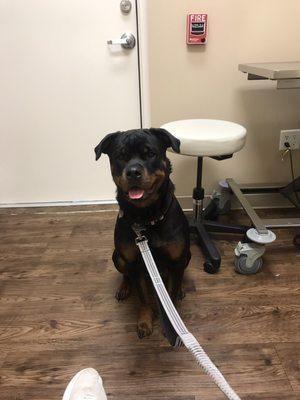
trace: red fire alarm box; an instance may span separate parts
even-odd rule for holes
[[[207,21],[208,17],[207,14],[188,14],[187,17],[187,25],[186,32],[187,36],[186,41],[187,39],[187,44],[190,44],[195,45],[193,44],[201,45],[206,44],[207,40]]]

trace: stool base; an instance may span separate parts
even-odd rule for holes
[[[197,177],[196,186],[193,192],[193,197],[195,206],[193,218],[189,221],[190,231],[196,235],[200,246],[205,256],[204,268],[205,272],[212,274],[218,272],[221,264],[221,256],[217,248],[210,237],[209,232],[236,234],[245,235],[250,226],[225,224],[216,221],[220,213],[218,209],[218,204],[213,198],[205,209],[202,209],[204,194],[204,190],[202,187],[202,177],[203,161],[202,157],[198,157],[197,170]]]
[[[212,274],[216,273],[219,269],[221,264],[221,256],[210,235],[209,232],[222,233],[236,234],[245,235],[249,227],[240,225],[231,225],[209,220],[203,220],[192,218],[189,222],[190,229],[191,233],[195,234],[206,259],[204,263],[204,268],[205,272]]]

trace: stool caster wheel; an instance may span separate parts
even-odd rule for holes
[[[261,270],[263,263],[263,261],[261,257],[258,258],[253,261],[250,262],[252,263],[247,262],[248,255],[242,254],[238,256],[235,256],[234,265],[235,272],[246,275],[250,275],[255,274]]]
[[[265,246],[254,243],[241,243],[240,241],[234,251],[235,255],[234,264],[234,268],[237,273],[248,275],[254,274],[260,271],[262,267],[263,263],[262,257],[265,251]]]
[[[203,265],[204,265],[204,270],[205,272],[210,274],[214,274],[218,272],[220,266],[219,264],[215,264],[211,261],[210,260],[206,260]]]
[[[293,241],[294,246],[298,248],[300,248],[300,235],[295,235]]]

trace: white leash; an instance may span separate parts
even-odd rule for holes
[[[136,241],[155,289],[162,306],[166,313],[170,322],[177,333],[180,339],[186,347],[193,355],[197,362],[210,377],[225,395],[231,400],[241,400],[240,398],[231,387],[218,369],[204,351],[197,340],[187,329],[170,298],[168,293],[165,287],[149,248],[147,238],[141,234],[141,230],[136,227],[132,227],[137,235]],[[181,344],[177,342],[176,345]]]

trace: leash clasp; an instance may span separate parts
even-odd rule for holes
[[[142,234],[142,232],[146,230],[146,228],[136,223],[132,225],[132,228],[136,235],[135,241],[136,245],[141,242],[146,242],[148,241],[145,235]]]
[[[142,242],[148,242],[147,238],[143,235],[139,235],[141,236],[137,236],[135,239],[135,241],[136,245],[137,245]]]

